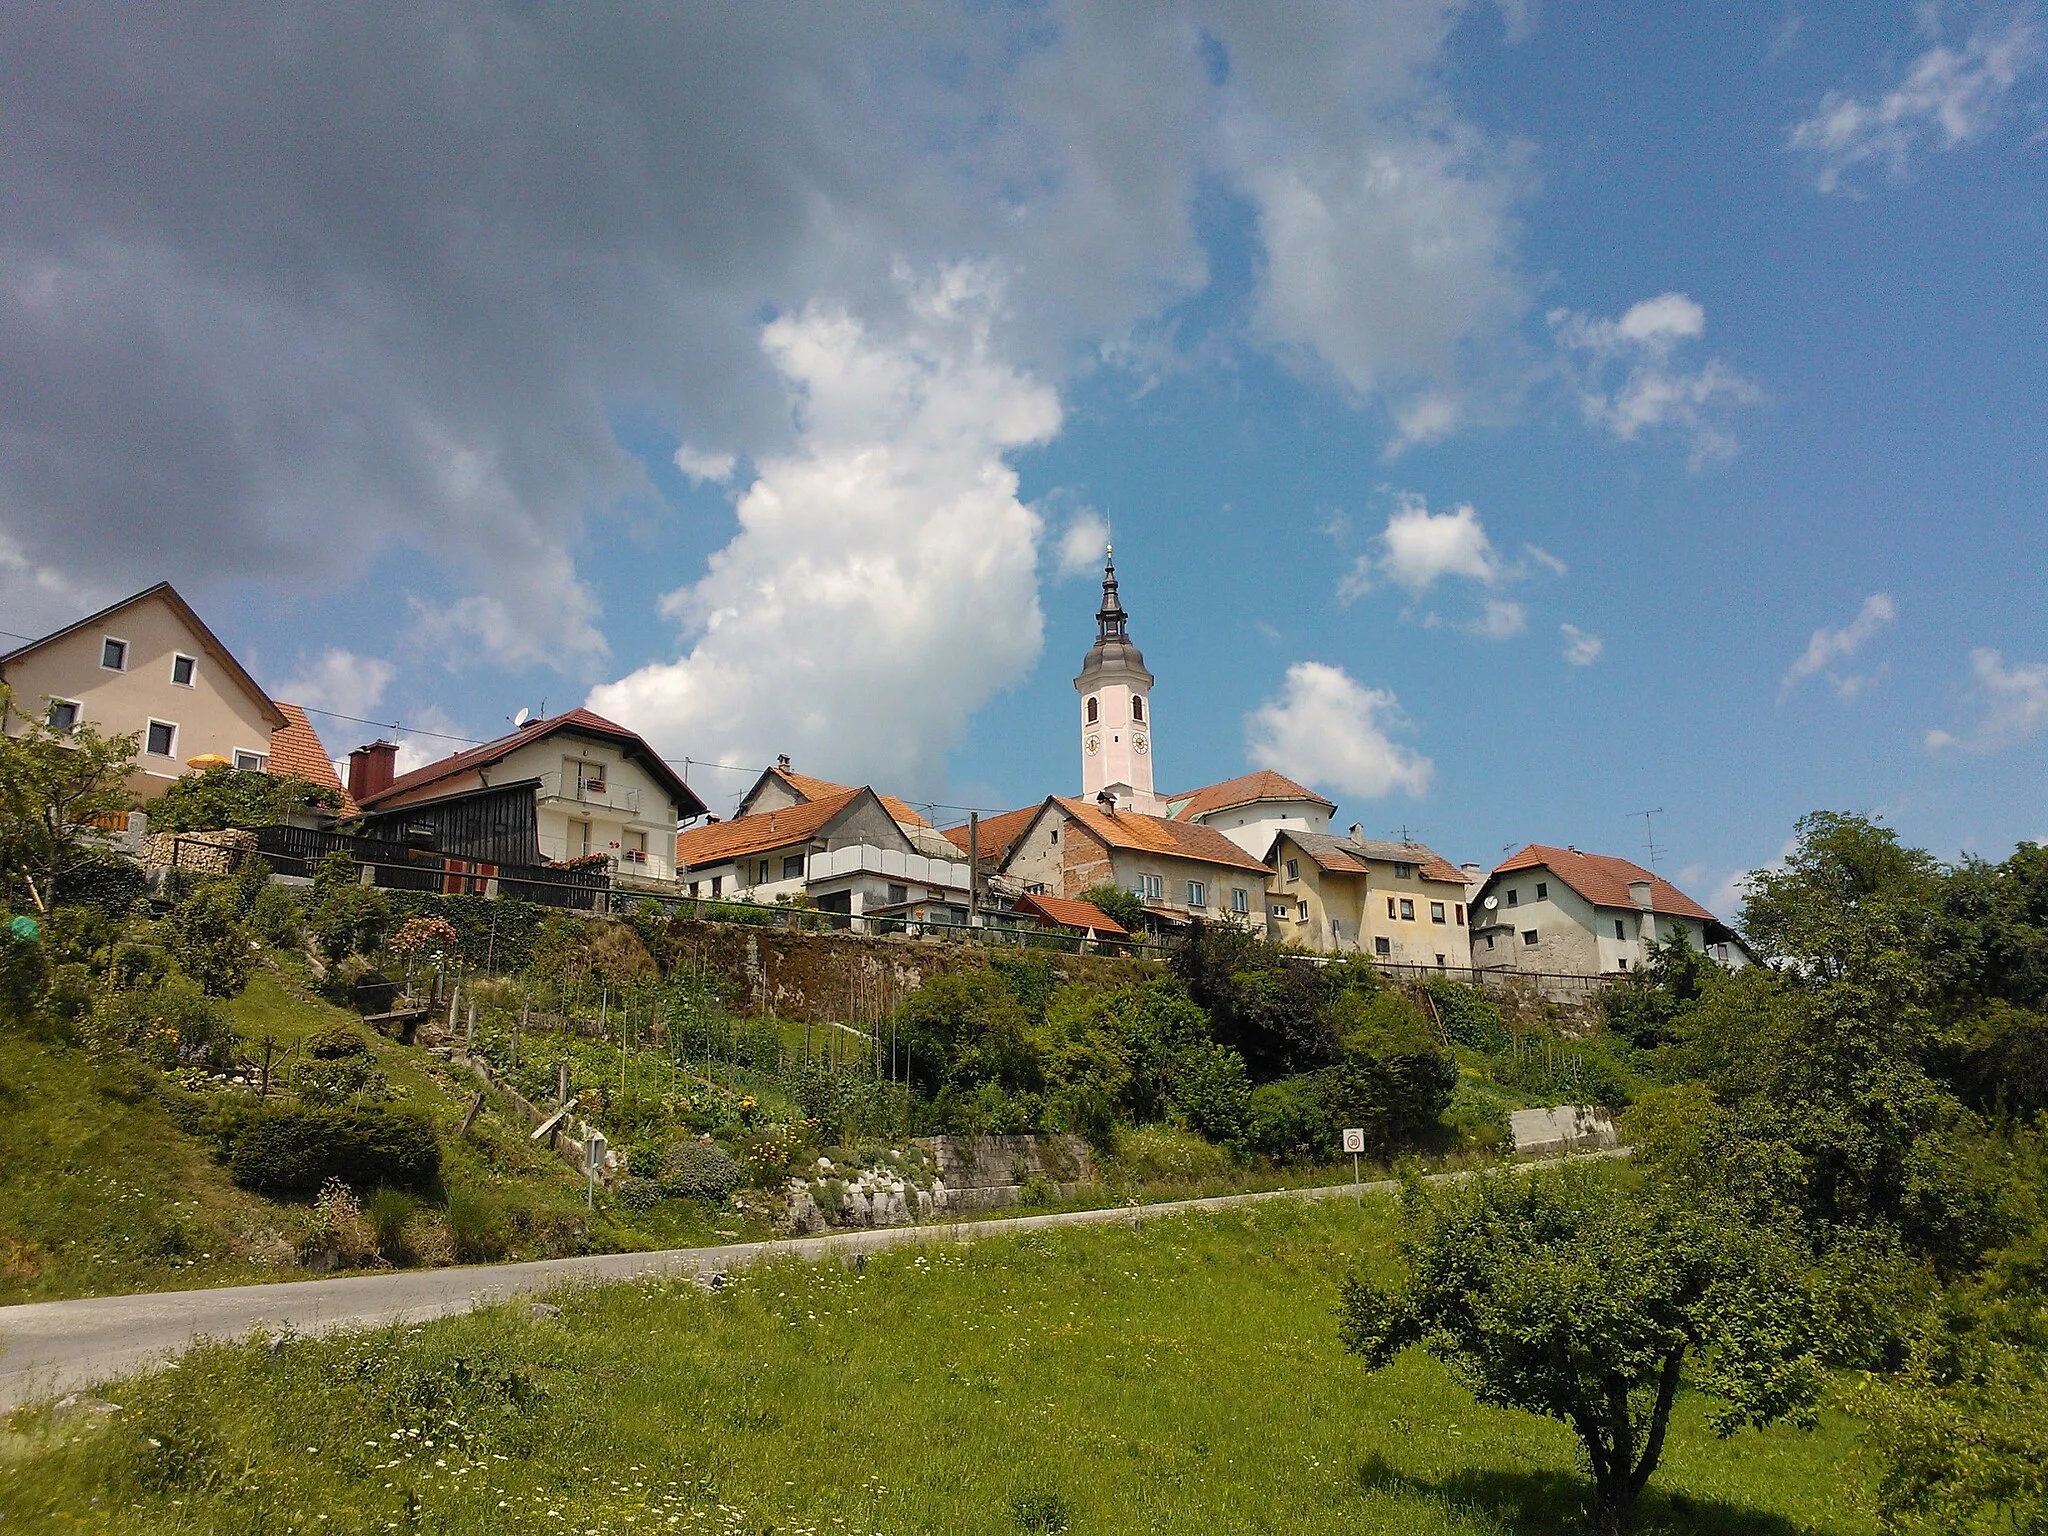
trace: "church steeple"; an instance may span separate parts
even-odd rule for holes
[[[1163,809],[1153,790],[1150,693],[1154,680],[1138,647],[1130,639],[1127,613],[1121,604],[1112,548],[1106,548],[1101,608],[1097,612],[1098,634],[1074,683],[1082,698],[1081,737],[1084,799],[1113,794],[1119,807],[1145,814],[1159,814]]]

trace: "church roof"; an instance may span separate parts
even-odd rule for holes
[[[1092,679],[1104,672],[1134,672],[1142,676],[1148,687],[1153,675],[1146,669],[1141,651],[1128,637],[1128,615],[1120,603],[1112,551],[1106,550],[1102,605],[1097,614],[1098,636],[1084,660],[1082,671],[1075,681],[1077,688],[1085,691]]]
[[[1255,772],[1168,798],[1168,815],[1175,820],[1195,820],[1222,810],[1263,801],[1311,801],[1334,811],[1334,802],[1272,770],[1260,770]]]

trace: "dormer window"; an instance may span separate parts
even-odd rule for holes
[[[1143,696],[1134,696],[1132,700],[1132,713],[1134,721],[1141,722],[1145,719],[1145,702]]]
[[[1086,703],[1086,719],[1089,724],[1096,724],[1099,719],[1099,702],[1097,696],[1090,696]]]

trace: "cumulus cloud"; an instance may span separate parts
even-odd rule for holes
[[[1977,753],[1990,752],[2014,745],[2048,728],[2048,662],[2006,665],[2000,650],[1979,647],[1971,652],[1972,693],[1981,706],[1980,718],[1961,736],[1939,729],[1926,732],[1925,743],[1930,752],[1954,749]]]
[[[673,460],[679,470],[694,482],[723,484],[732,477],[737,465],[736,455],[731,452],[705,451],[684,443],[674,453]]]
[[[901,321],[881,329],[841,309],[816,305],[768,324],[761,337],[793,400],[799,435],[790,451],[757,460],[757,477],[737,499],[740,530],[698,581],[669,595],[663,606],[692,636],[687,653],[593,689],[588,706],[639,731],[668,754],[758,764],[785,750],[833,776],[913,793],[941,783],[945,751],[961,739],[969,713],[994,692],[1020,679],[1040,651],[1042,624],[1035,582],[1041,519],[1017,498],[1017,478],[1004,455],[1053,436],[1062,419],[1055,391],[997,356],[990,339],[997,308],[994,280],[985,268],[956,267],[910,292]]]
[[[1099,513],[1084,508],[1071,517],[1061,535],[1058,546],[1058,574],[1063,578],[1098,573],[1102,570],[1110,535],[1109,524]]]
[[[1462,579],[1490,589],[1526,579],[1535,567],[1559,576],[1567,570],[1563,561],[1536,546],[1527,544],[1517,559],[1505,559],[1493,543],[1474,507],[1463,502],[1444,512],[1431,512],[1425,498],[1415,493],[1396,493],[1393,510],[1372,548],[1356,556],[1336,587],[1339,600],[1350,603],[1384,585],[1396,586],[1418,600],[1442,580]],[[1462,627],[1485,638],[1506,639],[1523,632],[1527,624],[1524,605],[1497,595],[1484,598],[1479,614]],[[1349,525],[1340,518],[1328,526],[1334,537],[1342,538]],[[1432,613],[1422,620],[1432,626],[1444,622]]]
[[[361,656],[342,648],[330,647],[302,666],[278,688],[276,696],[311,709],[364,719],[379,705],[397,672],[393,664],[381,658]]]
[[[1551,310],[1547,320],[1563,352],[1585,419],[1627,443],[1649,431],[1666,427],[1690,439],[1692,468],[1733,455],[1737,444],[1726,423],[1732,409],[1761,402],[1761,390],[1716,357],[1692,367],[1681,363],[1677,354],[1705,337],[1705,310],[1687,295],[1671,292],[1637,302],[1617,319],[1601,319],[1561,308]]]
[[[1479,360],[1510,344],[1527,305],[1512,212],[1532,183],[1517,153],[1461,113],[1441,67],[1460,8],[1426,0],[1303,0],[1275,11],[1223,5],[987,7],[903,0],[881,27],[859,12],[750,6],[599,10],[479,3],[352,14],[227,2],[194,13],[87,1],[0,19],[0,253],[0,536],[0,603],[62,583],[115,595],[159,578],[334,586],[401,549],[434,578],[434,629],[500,662],[594,674],[605,658],[600,599],[574,558],[590,523],[651,490],[607,414],[623,402],[689,443],[685,474],[796,453],[778,371],[756,344],[762,319],[832,302],[869,315],[891,300],[895,257],[925,272],[972,252],[1014,273],[1007,355],[1050,384],[1072,366],[1175,350],[1167,312],[1210,281],[1195,214],[1202,186],[1226,181],[1251,207],[1260,248],[1250,309],[1225,339],[1275,349],[1428,439],[1452,429]]]
[[[1406,722],[1391,691],[1363,687],[1339,667],[1304,661],[1288,667],[1281,692],[1246,717],[1248,753],[1254,763],[1353,797],[1377,798],[1399,790],[1417,798],[1427,792],[1433,770],[1432,760],[1393,740],[1390,733]]]
[[[1996,124],[2012,87],[2041,60],[2042,34],[2036,10],[2028,5],[1997,23],[1980,24],[1960,49],[1935,40],[1907,65],[1900,82],[1869,100],[1830,90],[1811,115],[1793,126],[1788,133],[1787,149],[1810,157],[1820,192],[1853,191],[1845,178],[1860,166],[1875,164],[1894,182],[1908,177],[1915,156],[1930,150],[1948,152],[1984,135]],[[1930,6],[1923,13],[1931,29],[1938,26],[1938,13]]]
[[[1577,667],[1591,666],[1598,660],[1604,649],[1604,642],[1601,637],[1587,632],[1570,623],[1560,624],[1560,631],[1565,638],[1564,657],[1570,665]]]
[[[1781,682],[1781,699],[1806,680],[1824,674],[1838,696],[1848,701],[1874,683],[1878,674],[1848,674],[1838,670],[1839,665],[1853,658],[1876,636],[1896,621],[1896,606],[1889,594],[1880,593],[1866,597],[1853,621],[1839,628],[1820,627],[1814,631],[1804,652],[1790,665]]]

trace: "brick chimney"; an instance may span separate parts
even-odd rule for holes
[[[397,743],[380,740],[355,749],[349,757],[348,790],[351,797],[359,804],[385,789],[394,781]]]

